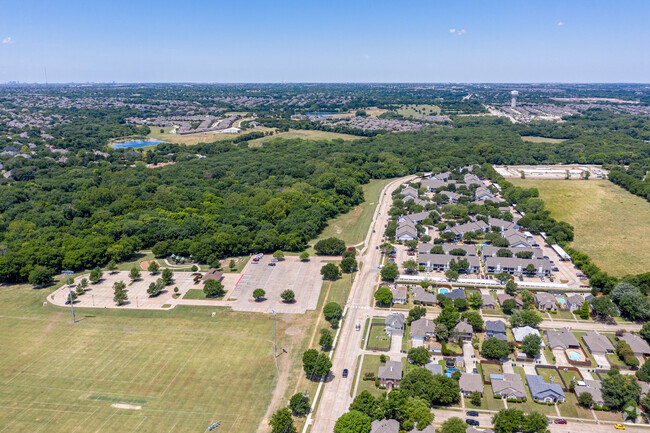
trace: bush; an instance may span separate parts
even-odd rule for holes
[[[345,242],[335,237],[332,237],[327,239],[323,239],[317,242],[314,246],[315,251],[319,255],[328,255],[333,256],[338,255],[342,255],[346,249]]]

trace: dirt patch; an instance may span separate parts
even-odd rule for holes
[[[294,336],[300,334],[301,332],[301,330],[299,328],[292,326],[285,330],[285,334],[290,336]]]
[[[160,263],[156,260],[144,260],[140,262],[140,266],[142,270],[148,270],[149,265],[153,262],[157,262],[160,267]]]
[[[120,409],[139,410],[143,409],[142,408],[141,406],[137,406],[128,404],[115,403],[117,404],[113,404],[110,406]]]

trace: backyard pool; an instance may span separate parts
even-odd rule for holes
[[[439,294],[445,294],[449,293],[449,289],[445,288],[440,288],[439,290]]]
[[[571,360],[578,361],[582,359],[582,355],[580,352],[573,350],[568,350],[567,352],[568,356]]]
[[[157,145],[161,143],[166,143],[159,140],[151,139],[149,140],[136,140],[116,143],[111,146],[116,149],[132,148],[136,148],[148,146],[153,145]]]
[[[566,304],[567,301],[563,298],[561,297],[557,297],[559,298],[556,298],[559,303],[562,304]]]
[[[459,371],[459,369],[455,368],[450,368],[446,370],[445,375],[446,376],[450,378],[452,378],[453,374],[454,373]]]

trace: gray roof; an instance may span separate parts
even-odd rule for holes
[[[467,373],[463,373],[460,378],[459,384],[461,391],[469,393],[476,391],[483,392],[484,387],[481,375]]]
[[[533,334],[537,335],[541,337],[541,336],[538,330],[529,326],[522,327],[517,327],[512,329],[515,341],[520,342],[527,336]],[[546,346],[542,338],[541,342],[541,346]]]
[[[370,433],[399,433],[399,422],[395,420],[391,419],[386,419],[382,420],[376,420],[372,421]]]
[[[506,333],[506,330],[504,322],[497,320],[493,321],[486,321],[485,324],[485,329],[487,332],[498,333]]]
[[[406,287],[402,286],[398,286],[400,287],[392,287],[390,288],[391,292],[393,295],[393,299],[407,299],[407,291]]]
[[[431,363],[426,364],[425,367],[428,370],[433,374],[436,375],[442,375],[443,373],[443,368],[441,364],[435,363],[429,362]]]
[[[520,268],[523,272],[530,263],[535,267],[536,271],[541,267],[545,271],[550,272],[552,267],[548,259],[523,259],[515,257],[507,258],[509,257],[493,257],[489,256],[485,258],[485,265],[488,267],[497,267],[499,264],[501,269],[506,268],[512,268],[516,269]]]
[[[405,318],[403,314],[401,313],[393,313],[387,316],[386,315],[385,322],[386,326],[389,326],[394,329],[402,329],[404,328]]]
[[[610,339],[603,335],[597,333],[593,331],[587,331],[585,335],[582,338],[585,344],[590,351],[596,353],[601,353],[613,352],[615,349]]]
[[[532,252],[534,258],[542,259],[544,255],[542,249],[536,248],[521,247],[519,248],[514,248],[509,250],[513,253],[513,255],[519,252]],[[482,250],[481,252],[482,256],[496,256],[497,252],[501,249],[503,249],[503,247],[490,246],[486,245],[487,246],[482,246]],[[508,247],[504,249],[509,249]]]
[[[414,197],[415,198],[419,197],[419,193],[418,192],[415,188],[408,186],[406,187],[399,193],[405,196],[410,195]]]
[[[633,334],[628,333],[624,333],[619,339],[623,340],[628,343],[632,350],[636,354],[650,354],[650,346],[645,340],[638,336]]]
[[[406,221],[398,224],[396,231],[396,237],[399,237],[398,238],[403,235],[410,235],[414,238],[417,239],[417,230],[415,226],[411,221],[408,220]]]
[[[432,293],[428,292],[420,286],[416,286],[411,289],[414,295],[414,301],[417,302],[434,304],[436,301],[436,295]]]
[[[460,236],[468,232],[474,232],[478,230],[484,231],[489,227],[485,222],[481,220],[476,221],[471,221],[464,224],[457,225],[453,227],[447,229],[444,231],[449,231],[453,232],[456,236]]]
[[[511,374],[505,373],[501,375],[504,379],[491,379],[491,383],[494,394],[504,396],[504,395],[510,398],[526,398],[526,390],[522,379],[519,374]]]
[[[473,330],[472,326],[468,323],[467,319],[465,319],[457,324],[454,328],[454,332],[456,333],[460,333],[467,334],[467,333],[472,334]]]
[[[496,305],[496,302],[494,298],[491,294],[484,294],[482,295],[483,305],[485,306],[489,305],[494,306]]]
[[[428,426],[423,429],[424,430],[419,430],[416,428],[415,428],[408,433],[435,433],[435,427],[432,425],[428,425]]]
[[[418,264],[423,266],[436,265],[443,265],[448,266],[450,261],[453,260],[456,262],[460,260],[464,259],[468,262],[470,267],[480,267],[480,259],[476,256],[455,256],[447,254],[441,254],[419,253],[418,256]]]
[[[518,297],[514,297],[505,293],[500,293],[496,295],[499,303],[499,305],[503,305],[504,302],[509,299],[514,299],[519,307],[523,305],[523,301],[519,298]]]
[[[457,288],[458,289],[454,289],[443,295],[451,299],[457,299],[459,298],[466,299],[465,294],[463,289]]]
[[[431,213],[435,211],[429,210],[427,211],[423,211],[421,212],[404,215],[404,218],[414,223],[419,223],[423,220],[429,218],[430,218]]]
[[[387,361],[385,366],[380,366],[378,370],[378,378],[382,379],[397,380],[402,380],[402,365],[400,361]]]
[[[556,304],[556,298],[552,295],[550,293],[544,292],[539,292],[535,294],[538,305],[539,303],[540,308],[553,308]]]
[[[575,337],[568,328],[563,328],[557,331],[553,330],[545,330],[547,340],[550,348],[553,349],[558,348],[579,347],[579,343]]]
[[[424,317],[419,319],[412,322],[410,332],[411,337],[422,338],[428,335],[432,336],[435,335],[435,323],[431,320]]]
[[[577,384],[574,389],[576,397],[585,392],[591,394],[595,404],[600,405],[604,403],[601,390],[601,381],[597,380],[584,380],[578,382],[582,382],[585,385]]]
[[[552,397],[556,398],[560,397],[564,398],[565,396],[564,392],[561,386],[557,383],[549,384],[551,383],[546,383],[543,377],[538,375],[526,375],[526,378],[532,397],[537,400],[542,400],[546,397]]]
[[[580,307],[581,307],[585,300],[582,295],[576,294],[574,295],[568,296],[567,299],[568,304],[574,305]]]

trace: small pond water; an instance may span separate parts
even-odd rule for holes
[[[136,140],[116,143],[112,145],[112,147],[118,149],[143,147],[152,145],[156,145],[161,143],[165,143],[167,142],[153,139],[148,140]]]

